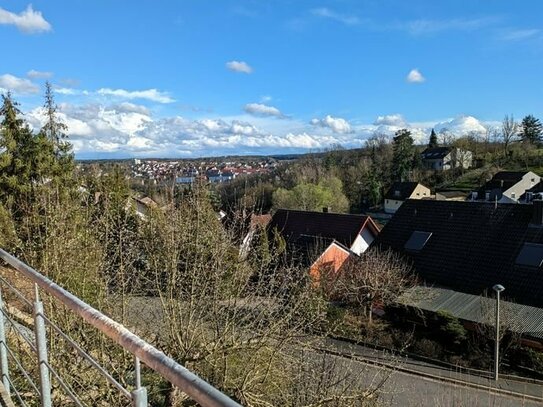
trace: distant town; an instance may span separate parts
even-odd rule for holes
[[[277,165],[277,160],[269,158],[258,161],[228,161],[222,162],[205,160],[196,162],[192,161],[174,161],[176,160],[165,161],[138,159],[134,159],[130,168],[131,176],[136,179],[146,180],[150,180],[156,183],[174,179],[177,184],[192,184],[198,180],[206,180],[212,183],[219,183],[228,182],[237,178],[250,175],[267,174],[273,172]]]

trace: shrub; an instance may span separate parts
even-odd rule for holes
[[[441,359],[443,352],[443,347],[438,343],[434,341],[424,338],[422,338],[414,343],[413,348],[413,352],[418,354],[424,356],[435,359]]]

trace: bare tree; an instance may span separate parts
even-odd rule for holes
[[[483,354],[488,355],[493,354],[490,350],[493,346],[496,336],[496,299],[488,296],[486,294],[479,297],[480,308],[478,317],[477,330],[478,347],[484,349]],[[509,301],[500,301],[500,323],[499,328],[500,362],[510,349],[514,348],[520,345],[521,334],[519,334],[516,304]]]
[[[371,249],[358,258],[350,261],[341,272],[337,280],[336,289],[337,295],[342,299],[359,308],[364,310],[370,323],[372,322],[372,307],[376,305],[385,306],[393,301],[406,289],[413,286],[415,282],[411,266],[396,253],[389,250]]]
[[[509,147],[510,145],[518,135],[519,131],[519,125],[514,119],[513,115],[506,115],[502,121],[501,132],[501,139],[503,144],[504,150],[504,155],[507,156],[509,152]]]
[[[303,350],[310,350],[319,338],[312,333],[325,324],[326,303],[312,287],[307,270],[269,258],[264,262],[258,262],[249,255],[249,261],[239,261],[238,252],[207,202],[205,191],[194,191],[192,195],[177,208],[153,214],[143,226],[147,237],[144,242],[148,270],[146,274],[147,286],[152,292],[149,297],[132,297],[128,319],[144,335],[157,342],[162,349],[188,368],[198,373],[220,389],[232,395],[244,405],[258,406],[281,405],[295,396],[287,394],[295,387],[310,390],[308,386],[299,383],[300,377],[296,371],[312,361],[302,358]],[[369,397],[368,386],[349,386],[349,397],[361,399]],[[169,387],[166,405],[177,405],[184,396],[177,391]],[[323,392],[307,398],[321,406],[320,399],[331,395]],[[329,381],[332,388],[337,379]],[[345,393],[338,389],[337,395]]]
[[[448,146],[452,145],[456,137],[454,133],[450,132],[448,129],[444,128],[439,133],[440,138],[441,140],[440,145],[444,146]]]

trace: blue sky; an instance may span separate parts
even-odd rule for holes
[[[445,1],[363,0],[307,1],[299,0],[195,1],[71,1],[13,1],[0,3],[0,32],[4,52],[0,69],[0,88],[14,92],[32,126],[39,127],[43,84],[46,79],[54,84],[63,119],[69,124],[71,138],[79,158],[147,156],[190,157],[205,155],[298,152],[328,148],[335,144],[358,148],[375,132],[391,133],[402,127],[410,127],[417,140],[423,142],[432,127],[459,135],[496,125],[506,113],[519,118],[527,114],[542,115],[543,90],[540,75],[543,70],[543,3],[537,0],[517,2],[495,0]]]

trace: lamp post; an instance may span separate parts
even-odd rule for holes
[[[495,315],[496,323],[495,328],[496,333],[495,340],[495,350],[494,359],[495,363],[494,370],[494,377],[495,381],[498,381],[499,371],[499,340],[500,330],[499,326],[500,322],[500,293],[506,289],[500,284],[493,285],[493,289],[496,293],[496,308]]]

